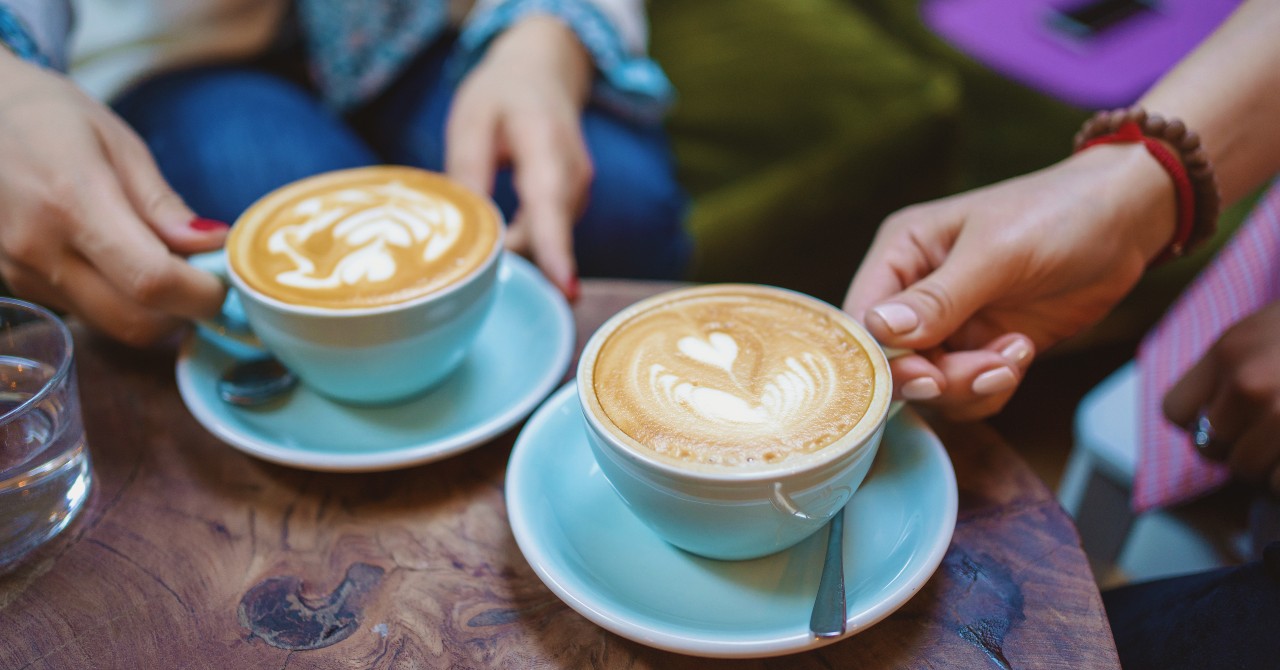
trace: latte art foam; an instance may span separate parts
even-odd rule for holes
[[[287,303],[338,309],[370,307],[396,303],[433,292],[452,284],[480,266],[493,250],[498,236],[499,217],[487,201],[442,176],[413,168],[383,166],[330,173],[288,185],[254,204],[237,223],[228,242],[229,257],[236,273],[257,291]]]
[[[736,466],[778,463],[795,456],[820,450],[849,432],[868,410],[876,377],[870,357],[856,338],[837,320],[843,317],[785,293],[754,287],[732,286],[719,291],[674,299],[642,312],[620,324],[607,338],[595,358],[592,381],[601,411],[620,432],[666,459],[715,466]]]

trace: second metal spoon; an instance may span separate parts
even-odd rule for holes
[[[843,542],[844,508],[842,507],[832,518],[829,524],[829,535],[825,558],[810,623],[810,630],[819,638],[839,637],[846,632],[846,605],[843,569]]]
[[[220,398],[230,404],[241,407],[252,407],[264,405],[284,396],[297,385],[297,378],[291,371],[273,357],[266,356],[237,362],[224,372],[217,382],[217,391]]]

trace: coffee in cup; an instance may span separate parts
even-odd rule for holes
[[[501,231],[501,217],[491,202],[441,174],[400,166],[376,166],[329,173],[292,183],[256,201],[238,219],[225,245],[232,271],[254,292],[288,305],[335,310],[362,310],[409,302],[448,288],[475,273],[492,256]]]
[[[892,386],[887,359],[870,335],[846,313],[808,296],[774,287],[728,284],[678,289],[635,304],[606,322],[586,344],[576,379],[592,448],[606,477],[635,513],[666,540],[691,552],[715,558],[752,558],[785,549],[816,531],[849,499],[869,468],[888,414]]]
[[[403,400],[432,388],[461,363],[492,305],[502,249],[503,219],[493,202],[440,174],[410,167],[374,166],[326,173],[288,184],[255,201],[237,220],[228,237],[223,265],[253,332],[265,347],[318,393],[340,401],[358,404],[383,404]]]

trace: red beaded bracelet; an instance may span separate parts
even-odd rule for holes
[[[1166,120],[1156,115],[1149,115],[1141,107],[1099,112],[1085,123],[1075,138],[1075,153],[1099,144],[1141,142],[1173,180],[1177,202],[1177,224],[1173,238],[1152,264],[1181,256],[1211,237],[1216,227],[1220,204],[1220,198],[1214,172],[1196,134],[1187,130],[1184,124],[1176,119]],[[1163,142],[1168,142],[1179,154],[1169,150]]]

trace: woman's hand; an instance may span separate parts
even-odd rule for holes
[[[491,193],[495,171],[510,162],[520,206],[508,230],[508,248],[531,255],[543,271],[570,299],[576,298],[578,287],[571,228],[584,207],[593,170],[579,122],[591,85],[593,62],[571,29],[556,18],[535,15],[518,22],[494,40],[482,60],[461,84],[450,111],[446,134],[446,168],[448,173],[481,192]]]
[[[21,61],[0,48],[0,196],[0,273],[14,294],[75,314],[92,326],[133,346],[152,343],[179,325],[182,317],[200,317],[217,313],[225,292],[219,279],[195,269],[174,253],[192,253],[220,247],[227,227],[196,218],[162,179],[144,143],[113,113],[58,74]]]
[[[1215,438],[1229,448],[1227,461],[1233,474],[1246,482],[1267,486],[1274,493],[1280,494],[1280,390],[1280,300],[1240,321],[1225,332],[1203,357],[1168,392],[1164,400],[1164,412],[1169,419],[1179,425],[1190,425],[1202,409],[1214,428]]]
[[[853,281],[844,306],[885,345],[917,351],[892,362],[898,396],[935,407],[954,419],[976,419],[994,414],[1009,400],[1036,353],[1100,320],[1134,286],[1149,261],[1172,236],[1174,224],[1173,189],[1169,178],[1140,145],[1095,147],[1041,171],[964,194],[902,210],[885,221]]]

